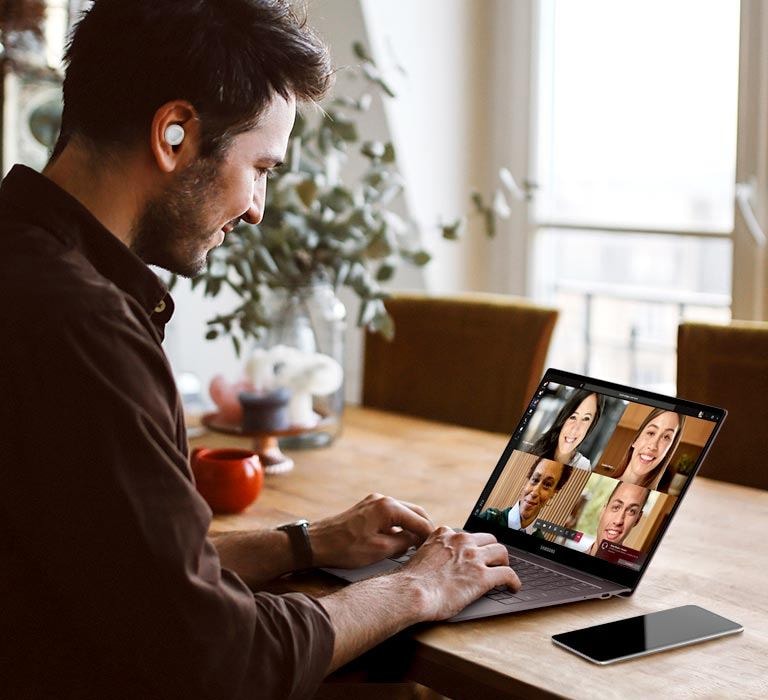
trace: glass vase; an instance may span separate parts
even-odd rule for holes
[[[342,373],[341,383],[332,393],[311,395],[311,409],[316,415],[317,425],[295,435],[280,438],[280,446],[290,449],[328,446],[341,432],[344,403],[344,345],[346,325],[346,309],[330,284],[320,282],[303,286],[271,290],[271,296],[266,302],[270,325],[260,345],[268,350],[280,345],[296,349],[308,355],[318,353],[331,358],[340,366]]]

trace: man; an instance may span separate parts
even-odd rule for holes
[[[208,540],[209,510],[192,485],[180,401],[160,342],[174,303],[147,263],[192,276],[204,267],[206,256],[241,218],[256,224],[262,217],[267,173],[284,159],[297,101],[317,100],[328,87],[330,72],[326,50],[280,0],[98,0],[77,28],[67,54],[62,130],[51,161],[42,175],[17,165],[0,187],[1,295],[0,405],[2,564],[0,576],[0,686],[7,697],[166,698],[307,697],[327,673],[409,624],[448,617],[495,585],[520,586],[504,549],[489,535],[460,534],[434,526],[420,507],[373,494],[342,514],[290,531],[240,532]],[[248,588],[305,565],[351,567],[371,562],[426,540],[415,557],[400,572],[354,585],[318,600],[302,595],[252,594]]]
[[[539,457],[532,463],[515,504],[504,509],[489,508],[481,513],[479,517],[509,529],[520,530],[532,535],[543,537],[541,529],[536,526],[536,521],[541,510],[562,488],[568,480],[573,470],[572,466]]]
[[[602,509],[596,532],[595,540],[588,549],[588,553],[595,556],[599,555],[601,544],[604,542],[621,545],[641,519],[643,509],[650,493],[648,489],[627,482],[619,481],[610,495]]]

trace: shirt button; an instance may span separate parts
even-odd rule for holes
[[[166,302],[162,299],[156,306],[153,311],[158,314],[163,312],[166,308]]]

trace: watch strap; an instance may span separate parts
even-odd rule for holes
[[[282,525],[277,528],[277,530],[286,532],[288,535],[295,566],[297,571],[309,569],[313,567],[313,554],[308,529],[310,524],[306,519],[302,519],[295,522]]]

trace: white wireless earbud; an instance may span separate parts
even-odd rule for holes
[[[171,124],[165,129],[164,136],[167,143],[172,146],[177,146],[181,144],[185,136],[184,128],[178,124]]]

